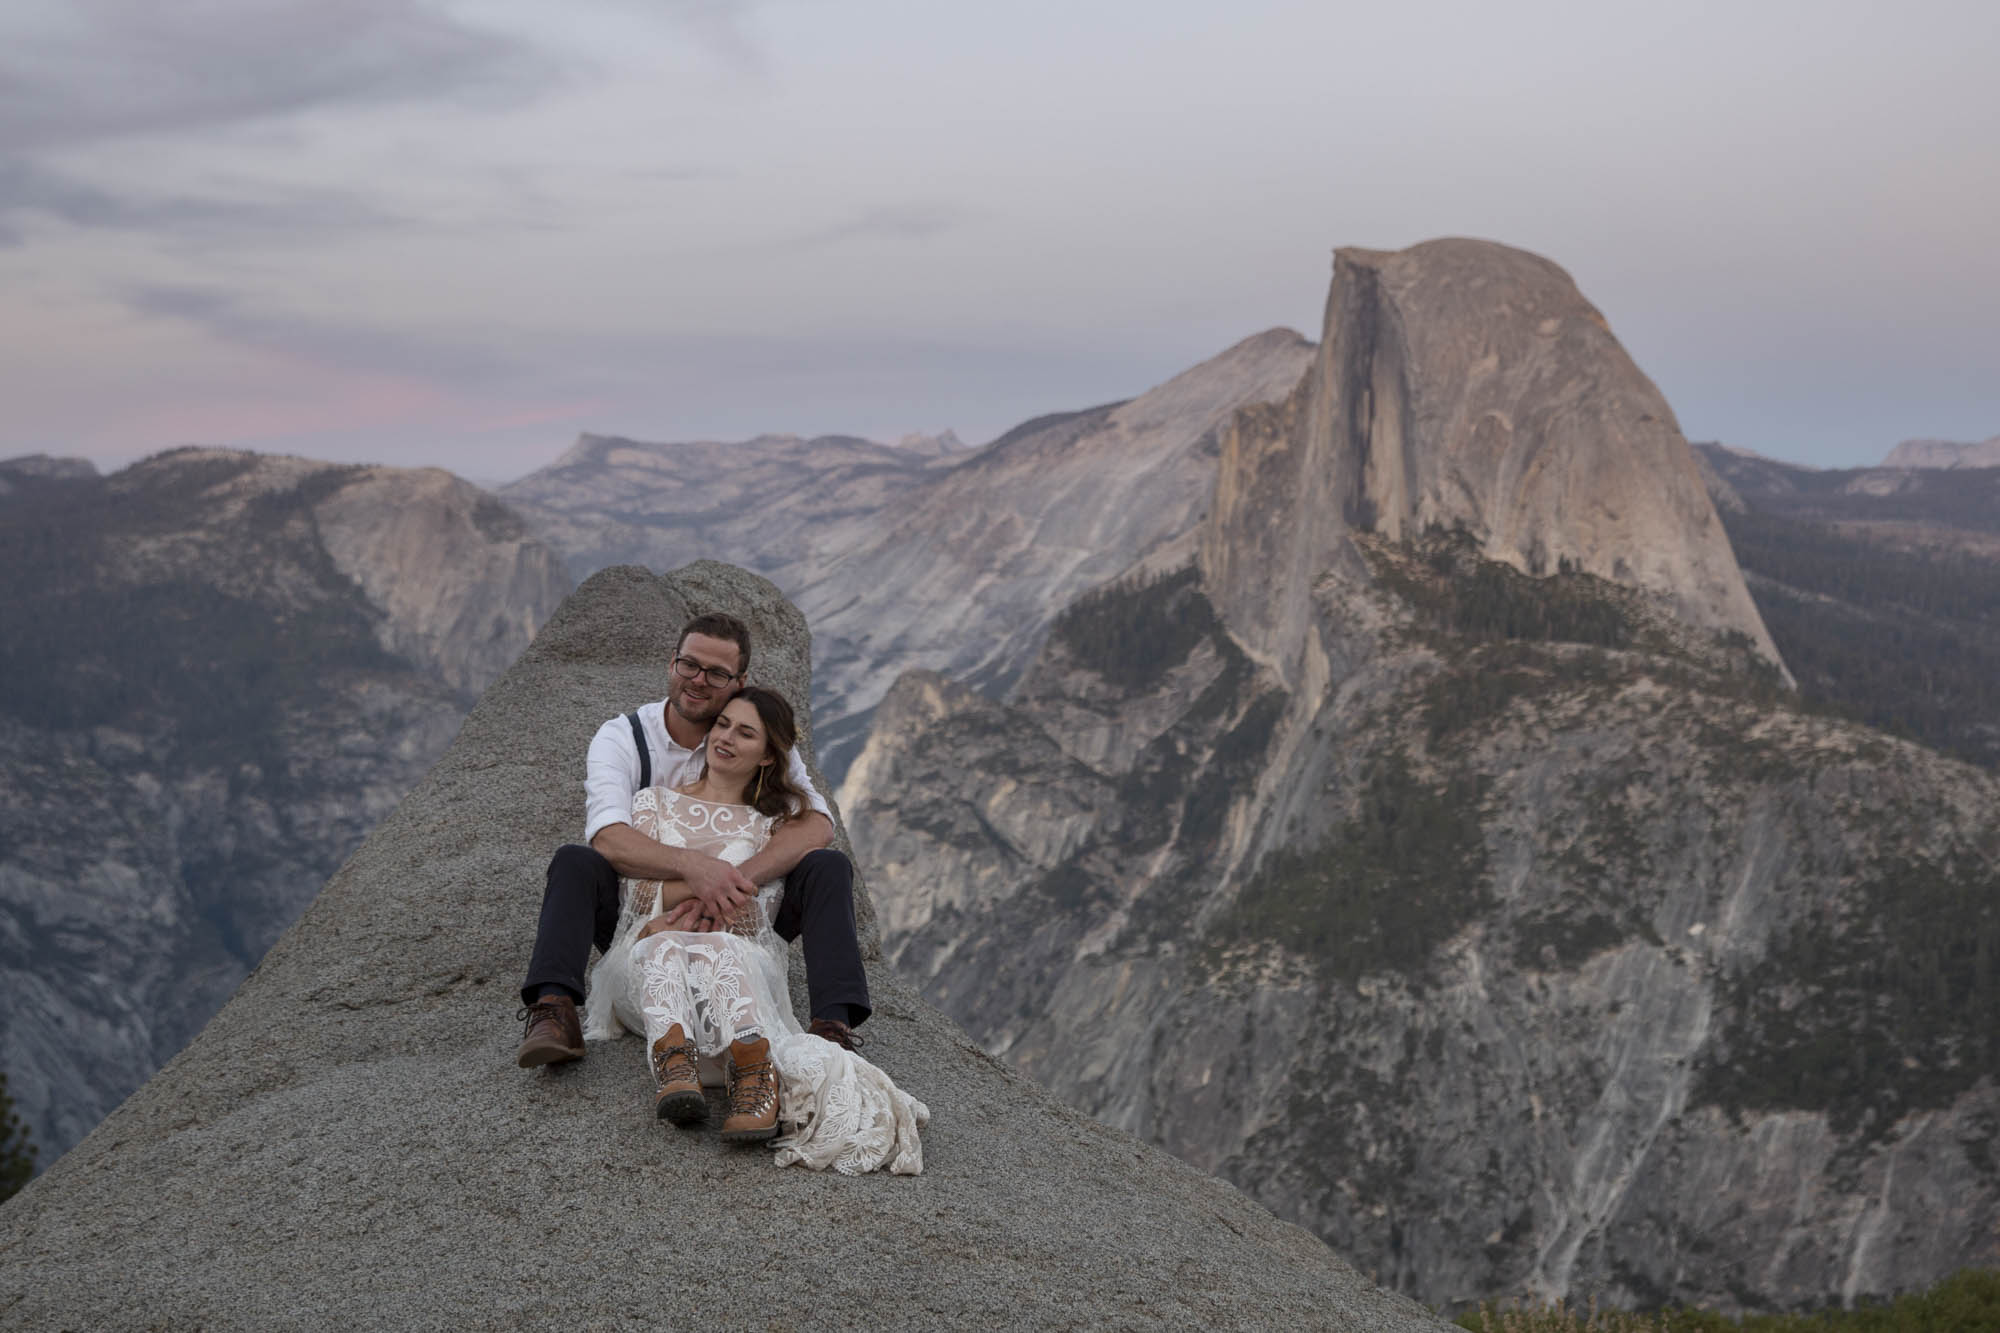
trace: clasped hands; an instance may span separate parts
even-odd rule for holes
[[[754,904],[757,887],[732,864],[716,858],[706,858],[692,866],[682,882],[689,891],[688,896],[669,907],[665,913],[650,920],[639,931],[638,938],[642,939],[663,931],[705,932],[726,930],[746,908]]]

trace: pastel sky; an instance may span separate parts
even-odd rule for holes
[[[1526,247],[1566,266],[1675,406],[1686,434],[1831,467],[1874,462],[1904,437],[1980,440],[2000,432],[2000,12],[1994,3],[1315,3],[1070,0],[975,6],[927,0],[481,0],[7,0],[0,21],[0,454],[85,455],[107,469],[183,442],[445,467],[485,481],[511,479],[554,459],[582,430],[655,440],[954,429],[976,444],[1028,416],[1127,397],[1263,328],[1285,324],[1317,337],[1332,248],[1472,234]]]

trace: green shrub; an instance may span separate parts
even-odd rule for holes
[[[1463,529],[1431,530],[1410,548],[1417,560],[1413,568],[1394,561],[1374,560],[1376,576],[1435,629],[1477,642],[1512,640],[1577,643],[1619,648],[1633,645],[1637,625],[1624,604],[1631,594],[1608,581],[1576,571],[1565,560],[1552,575],[1532,576],[1481,555],[1475,538]]]
[[[1870,867],[1839,918],[1803,921],[1766,958],[1725,985],[1720,1049],[1699,1074],[1696,1097],[1731,1110],[1801,1109],[1826,1111],[1836,1130],[1882,1136],[1905,1113],[1946,1105],[1981,1078],[2000,1077],[2000,871],[1974,858],[1884,861]],[[1777,976],[1802,979],[1790,994],[1769,982]]]
[[[1274,941],[1304,956],[1334,976],[1351,981],[1369,973],[1417,971],[1434,950],[1487,905],[1487,861],[1479,819],[1480,781],[1463,773],[1435,786],[1418,780],[1399,752],[1377,757],[1362,790],[1357,813],[1318,847],[1303,852],[1283,848],[1268,855],[1233,903],[1212,923],[1210,939],[1218,948],[1244,942]]]
[[[1959,1272],[1927,1291],[1902,1296],[1887,1304],[1865,1304],[1852,1310],[1833,1309],[1806,1314],[1748,1315],[1736,1319],[1705,1310],[1672,1309],[1648,1315],[1597,1309],[1594,1304],[1579,1312],[1562,1305],[1535,1309],[1482,1307],[1459,1316],[1457,1326],[1478,1333],[1993,1333],[2000,1328],[2000,1271],[1967,1269]]]
[[[1076,663],[1099,674],[1106,682],[1131,693],[1142,693],[1156,686],[1172,668],[1181,664],[1203,640],[1221,634],[1221,625],[1200,588],[1199,571],[1192,565],[1154,579],[1120,580],[1078,598],[1062,611],[1051,626],[1051,637],[1066,648]]]
[[[13,1109],[13,1102],[7,1090],[7,1080],[4,1072],[0,1072],[0,1201],[4,1201],[20,1190],[33,1177],[38,1149],[31,1141],[28,1128]]]

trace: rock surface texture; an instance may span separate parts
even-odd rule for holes
[[[483,697],[448,753],[335,877],[201,1036],[75,1149],[0,1211],[0,1315],[9,1326],[102,1328],[638,1328],[685,1321],[825,1328],[1274,1326],[1390,1330],[1442,1327],[1432,1315],[1367,1283],[1311,1235],[1274,1219],[1231,1187],[1076,1113],[978,1051],[953,1025],[878,966],[868,1054],[933,1109],[922,1177],[845,1179],[774,1168],[763,1150],[726,1150],[711,1133],[680,1133],[654,1120],[639,1041],[598,1045],[580,1066],[525,1073],[512,1065],[514,988],[531,943],[545,858],[582,820],[576,777],[592,729],[657,686],[660,646],[695,608],[726,607],[752,622],[765,681],[802,700],[809,686],[805,624],[766,581],[706,562],[661,578],[632,568],[604,571],[566,601],[523,658]]]
[[[1240,406],[1285,397],[1311,362],[1312,343],[1285,329],[1256,335],[1129,402],[1032,420],[970,455],[929,441],[899,449],[846,438],[767,438],[736,445],[647,445],[587,438],[555,465],[502,490],[581,574],[625,560],[664,569],[701,556],[738,562],[772,578],[802,608],[817,635],[820,740],[830,771],[842,774],[865,733],[869,715],[901,670],[938,669],[999,694],[1032,658],[1053,615],[1074,596],[1186,538],[1204,513],[1213,489],[1220,434]]]
[[[14,999],[0,1024],[10,1088],[48,1163],[77,1140],[193,1036],[337,866],[443,751],[475,695],[522,649],[565,590],[559,559],[492,497],[442,472],[350,467],[223,451],[181,450],[100,479],[87,469],[4,469],[15,489],[0,499],[5,697],[0,699],[0,765],[9,777],[0,810],[0,981]]]
[[[1072,602],[1005,702],[921,671],[896,683],[840,793],[861,855],[874,870],[886,955],[979,1040],[1076,1106],[1228,1178],[1400,1290],[1437,1306],[1507,1295],[1779,1309],[1885,1295],[2000,1261],[2000,975],[2000,783],[1990,774],[1856,724],[1806,712],[1783,679],[1708,502],[1665,407],[1553,266],[1495,247],[1448,241],[1391,256],[1341,251],[1319,367],[1287,401],[1244,409],[1229,432],[1198,562],[1121,581]]]

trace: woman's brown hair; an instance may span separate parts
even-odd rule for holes
[[[790,772],[790,756],[797,739],[798,731],[794,711],[788,701],[777,692],[763,686],[749,686],[738,692],[734,699],[749,701],[757,711],[765,733],[767,763],[759,771],[746,794],[752,807],[762,814],[783,819],[796,816],[806,809],[804,793],[793,783]]]

